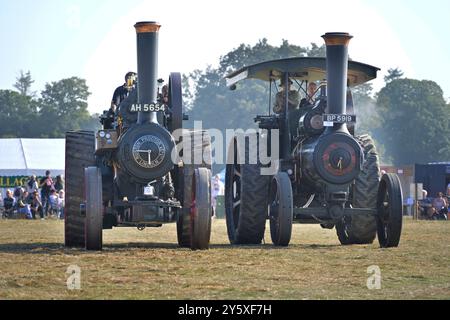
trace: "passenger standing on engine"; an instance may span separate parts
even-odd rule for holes
[[[168,106],[169,102],[169,90],[167,85],[166,85],[162,87],[161,99],[161,103],[165,105],[166,106]]]
[[[315,96],[316,98],[317,88],[317,84],[315,82],[311,82],[308,86],[308,96],[307,98],[309,103],[313,105],[314,105],[315,101],[316,101]]]
[[[306,106],[312,106],[315,104],[316,100],[317,88],[317,84],[314,82],[310,82],[307,89],[307,94],[306,98],[302,99],[302,100],[300,104],[300,108],[302,108]]]

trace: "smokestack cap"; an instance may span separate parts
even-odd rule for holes
[[[138,34],[141,33],[154,33],[159,32],[159,30],[161,26],[159,23],[155,22],[139,22],[135,24],[136,31]]]
[[[353,37],[348,33],[336,32],[332,32],[334,33],[327,33],[321,37],[324,39],[327,46],[338,46],[342,45],[344,46],[348,46],[350,41]]]

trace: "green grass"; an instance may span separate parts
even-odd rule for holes
[[[64,249],[63,244],[63,221],[10,221],[0,220],[0,299],[284,299],[450,299],[450,222],[420,222],[406,220],[401,246],[395,249],[380,250],[377,242],[372,245],[341,247],[333,230],[324,230],[317,226],[295,226],[292,243],[289,248],[275,248],[270,243],[270,235],[266,233],[266,245],[250,247],[232,247],[228,245],[225,223],[219,220],[214,222],[211,250],[198,252],[178,248],[176,244],[176,228],[172,224],[159,229],[148,229],[142,232],[135,229],[117,229],[105,232],[105,250],[101,253],[89,253],[82,250]],[[80,291],[69,291],[66,286],[67,268],[71,265],[77,265],[82,269]],[[382,272],[382,290],[367,290],[367,267],[378,264]]]

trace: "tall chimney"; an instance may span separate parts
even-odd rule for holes
[[[346,114],[347,98],[348,57],[348,46],[350,41],[353,37],[347,33],[327,33],[321,38],[325,39],[327,55],[327,83],[328,109],[330,114]],[[345,125],[335,125],[335,129],[341,129]]]
[[[137,34],[137,54],[138,76],[138,84],[137,88],[138,96],[138,105],[157,103],[157,87],[158,65],[158,38],[161,25],[155,22],[138,22],[135,26]],[[151,123],[158,123],[156,112],[148,113],[139,112],[138,117],[138,124]]]

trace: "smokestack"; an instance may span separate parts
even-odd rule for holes
[[[147,104],[152,104],[157,102],[157,87],[158,65],[158,36],[161,25],[155,22],[138,22],[135,26],[137,34],[137,54],[138,76],[138,86],[137,90],[138,94],[138,104],[142,105]],[[138,124],[151,123],[158,123],[156,112],[148,113],[138,112]]]
[[[347,96],[348,57],[348,46],[350,41],[353,37],[347,33],[327,33],[321,37],[325,40],[327,53],[327,76],[328,106],[330,114],[346,114]]]

